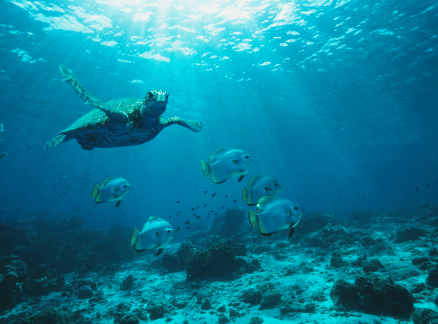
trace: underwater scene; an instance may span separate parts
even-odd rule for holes
[[[298,0],[294,1],[272,0],[1,0],[0,11],[0,324],[135,324],[146,323],[205,324],[216,323],[269,324],[288,323],[331,324],[438,324],[438,0]]]

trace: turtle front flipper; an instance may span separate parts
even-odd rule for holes
[[[179,117],[174,117],[166,118],[160,117],[160,121],[159,121],[162,128],[165,128],[171,125],[176,124],[187,128],[195,132],[200,132],[202,129],[202,124],[200,121],[196,120],[186,120]]]
[[[105,112],[109,117],[113,116],[121,119],[125,122],[129,121],[128,120],[128,116],[123,112],[113,108],[109,107],[99,99],[87,91],[78,80],[74,74],[73,74],[72,70],[60,64],[59,68],[62,75],[64,79],[77,94],[86,102],[92,106]]]
[[[72,138],[67,138],[67,136],[65,135],[58,135],[56,136],[45,144],[44,147],[46,149],[50,149],[58,145],[71,139]]]

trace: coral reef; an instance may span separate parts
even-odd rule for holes
[[[369,275],[371,276],[360,276],[356,278],[354,285],[348,283],[341,279],[337,280],[331,290],[330,295],[334,304],[339,307],[344,307],[348,309],[353,309],[358,308],[366,313],[377,314],[389,314],[397,316],[410,315],[414,309],[413,304],[413,297],[408,290],[399,285],[395,285],[393,280],[389,277],[383,276]]]
[[[190,280],[196,279],[219,278],[230,276],[232,273],[244,268],[250,271],[255,267],[243,259],[237,257],[246,255],[246,247],[243,243],[238,243],[232,240],[221,240],[205,251],[196,251],[189,256],[186,263],[186,268],[187,278]]]
[[[176,252],[172,254],[164,254],[162,257],[162,263],[164,268],[169,272],[173,272],[184,271],[188,257],[195,251],[194,245],[190,242],[185,242],[181,244]]]

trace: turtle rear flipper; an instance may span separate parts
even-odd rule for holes
[[[87,91],[78,80],[74,74],[73,74],[72,70],[60,64],[59,68],[62,75],[64,79],[77,94],[87,103],[96,108],[101,110],[106,113],[109,117],[112,116],[122,119],[126,123],[128,120],[126,113],[113,108],[108,107],[105,103]]]
[[[50,149],[66,141],[70,140],[70,138],[65,138],[68,136],[64,135],[57,135],[45,144],[44,147],[46,149]]]

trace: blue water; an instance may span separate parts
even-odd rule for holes
[[[293,3],[282,1],[163,1],[158,2],[101,0],[97,1],[46,1],[5,0],[0,3],[0,122],[5,128],[0,134],[0,151],[9,155],[0,165],[0,218],[7,220],[42,212],[52,215],[73,215],[86,218],[92,227],[108,227],[114,223],[140,227],[152,215],[167,219],[174,227],[179,226],[193,213],[190,209],[199,205],[200,227],[205,226],[207,211],[220,212],[232,207],[245,207],[241,202],[241,190],[255,174],[264,174],[278,178],[283,188],[280,196],[296,202],[307,212],[318,211],[344,216],[357,209],[391,210],[416,207],[420,202],[438,203],[437,103],[438,99],[438,1],[301,1]],[[60,64],[70,67],[86,89],[103,101],[119,98],[143,98],[150,89],[165,89],[170,95],[165,117],[175,116],[200,120],[205,127],[199,134],[178,126],[168,127],[152,141],[139,146],[84,151],[74,139],[50,150],[42,149],[45,143],[91,109],[64,82],[58,68]],[[219,148],[238,148],[250,153],[255,159],[250,171],[240,184],[235,178],[218,185],[203,177],[199,163]],[[96,204],[90,197],[93,186],[110,176],[121,176],[129,181],[132,189],[116,210],[115,203]]]

